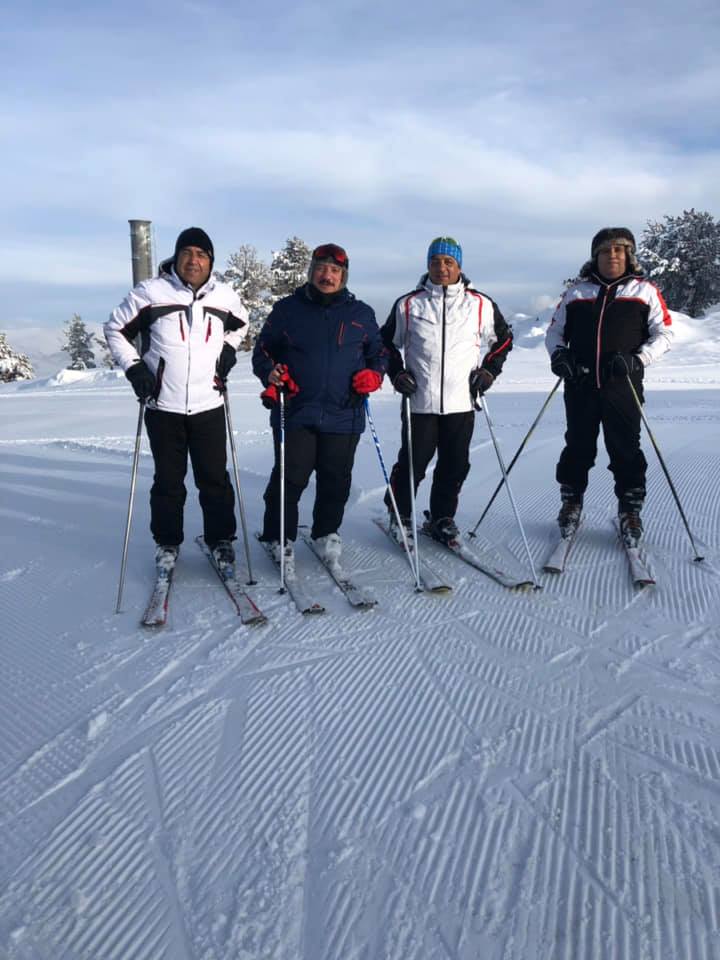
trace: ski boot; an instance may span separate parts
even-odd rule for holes
[[[179,552],[179,547],[174,545],[157,545],[155,552],[155,564],[158,577],[169,578],[173,571]]]
[[[641,540],[643,532],[643,527],[639,511],[635,510],[620,511],[618,515],[620,527],[620,534],[626,546],[632,548],[637,548]]]
[[[457,541],[460,535],[459,530],[452,517],[448,517],[440,518],[435,520],[426,512],[426,520],[424,526],[424,530],[435,540],[445,545],[449,545]]]
[[[211,549],[211,553],[216,567],[223,577],[234,577],[235,552],[231,540],[219,540]]]
[[[577,531],[581,521],[583,504],[583,495],[579,494],[570,486],[562,483],[560,490],[561,498],[561,508],[557,520],[560,530],[561,538],[566,539],[572,539]]]
[[[314,539],[313,542],[318,555],[325,563],[334,564],[339,564],[342,550],[342,542],[340,536],[336,533],[330,533],[328,535]]]
[[[286,542],[284,549],[284,572],[286,577],[294,577],[295,573],[294,560],[294,547],[292,542]],[[271,545],[272,557],[279,566],[281,562],[282,550],[279,541],[273,541]]]

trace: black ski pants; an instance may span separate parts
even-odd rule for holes
[[[630,490],[644,498],[647,461],[640,447],[641,415],[626,378],[611,378],[599,389],[590,382],[577,384],[565,383],[564,390],[567,430],[565,434],[566,445],[560,456],[556,471],[556,478],[559,483],[570,485],[580,498],[587,488],[589,471],[595,463],[599,431],[602,426],[605,445],[609,456],[609,467],[615,479],[615,493],[619,500]],[[642,377],[633,376],[633,383],[641,403],[643,398]]]
[[[310,428],[300,427],[285,431],[285,541],[295,541],[297,537],[299,502],[314,470],[316,474],[316,489],[311,536],[316,538],[337,532],[342,522],[346,504],[350,494],[352,470],[360,434],[340,434],[320,432]],[[280,540],[280,430],[274,430],[275,463],[264,495],[265,507],[262,540],[271,542]]]
[[[433,519],[453,518],[457,512],[459,493],[470,469],[469,450],[475,422],[474,411],[441,415],[411,413],[412,447],[412,460],[415,488],[415,492],[425,476],[429,464],[437,451],[437,461],[433,474],[430,496],[430,512]],[[402,441],[397,461],[391,472],[390,482],[401,517],[409,518],[411,514],[411,503],[409,477],[409,463],[405,406],[403,401],[401,412]],[[386,492],[385,505],[391,510],[390,497]]]
[[[184,540],[183,515],[187,492],[184,482],[186,474],[189,454],[203,516],[203,531],[206,542],[213,547],[219,540],[233,540],[236,532],[234,493],[226,467],[226,430],[225,411],[223,406],[189,416],[146,408],[145,423],[154,461],[154,480],[150,494],[151,516],[151,530],[156,543],[164,545],[179,545]]]

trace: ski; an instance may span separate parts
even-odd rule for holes
[[[621,534],[620,525],[618,520],[614,518],[613,523],[619,539],[625,551],[628,561],[631,577],[636,586],[643,587],[656,584],[656,581],[652,574],[648,565],[646,551],[642,545],[632,546],[625,542]]]
[[[320,603],[314,600],[307,594],[295,572],[293,563],[293,569],[289,576],[287,566],[285,572],[285,590],[293,601],[298,611],[304,615],[320,614],[325,612],[325,607]],[[270,542],[260,540],[260,533],[255,535],[276,567],[280,570],[280,563],[273,555]]]
[[[377,604],[377,600],[361,587],[353,583],[350,576],[340,563],[333,563],[326,560],[319,554],[311,537],[306,534],[301,534],[303,540],[326,570],[343,593],[350,604],[359,609],[370,609]]]
[[[564,571],[567,559],[577,536],[579,524],[569,537],[560,536],[543,567],[544,572],[556,574],[560,574]]]
[[[211,551],[201,535],[195,538],[196,542],[210,563],[232,601],[243,624],[254,625],[262,624],[267,622],[267,618],[259,608],[235,574],[233,566],[230,574],[221,570],[216,563]]]
[[[454,540],[447,543],[436,540],[425,530],[421,528],[421,533],[432,543],[442,549],[446,549],[466,563],[508,589],[535,587],[533,580],[525,577],[515,576],[502,568],[489,556],[483,554],[461,540]]]
[[[421,555],[420,560],[420,582],[424,591],[432,593],[449,593],[452,589],[452,585],[448,584],[446,580],[442,578],[437,574],[426,560]],[[383,521],[377,518],[373,518],[374,522],[385,534],[391,542],[403,552],[405,552],[403,544],[398,542],[393,536],[387,524]]]
[[[169,599],[173,569],[157,574],[151,597],[141,622],[145,626],[164,626],[167,622]]]

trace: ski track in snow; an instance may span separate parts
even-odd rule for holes
[[[138,626],[152,576],[147,497],[153,466],[143,446],[122,614],[114,614],[136,409],[124,384],[0,392],[5,411],[19,423],[2,445],[0,555],[3,642],[0,646],[0,955],[11,960],[257,960],[687,960],[720,958],[720,600],[717,385],[682,393],[677,372],[672,392],[650,386],[647,410],[706,561],[698,565],[647,436],[643,443],[650,464],[646,532],[657,587],[635,589],[611,523],[615,504],[603,453],[592,475],[584,523],[563,576],[540,575],[541,592],[507,591],[450,555],[432,560],[455,587],[448,596],[416,595],[406,560],[370,521],[381,512],[382,487],[371,439],[362,439],[343,533],[348,567],[379,599],[373,611],[354,611],[303,543],[297,543],[297,571],[328,612],[304,619],[277,589],[277,574],[265,553],[251,541],[256,586],[249,589],[270,622],[245,628],[192,539],[201,527],[190,478],[184,547],[175,574],[167,628],[153,631]],[[562,400],[556,398],[510,478],[537,571],[552,543],[557,502],[553,471],[563,432]],[[243,359],[231,390],[250,531],[258,527],[271,453],[265,417]],[[507,460],[526,432],[547,387],[512,385],[493,396],[493,419]],[[474,524],[499,478],[493,450],[479,418],[460,516],[465,530]],[[507,496],[502,492],[479,530],[479,547],[492,545],[500,562],[527,573],[527,557]],[[386,390],[372,402],[388,466],[397,448],[399,400]],[[309,519],[312,489],[303,497],[302,519]]]

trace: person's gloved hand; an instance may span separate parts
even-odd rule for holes
[[[125,371],[125,375],[131,384],[137,397],[141,402],[145,402],[153,396],[156,388],[156,378],[142,359],[133,364]]]
[[[401,370],[393,380],[393,386],[396,391],[404,396],[411,396],[417,391],[417,383],[412,373],[408,370]]]
[[[481,368],[475,368],[470,372],[469,379],[469,383],[471,398],[475,400],[483,395],[492,385],[495,379],[488,369]]]
[[[300,393],[300,388],[290,375],[288,368],[286,364],[278,364],[275,369],[278,375],[276,379],[269,381],[287,392],[291,398]]]
[[[227,389],[227,377],[230,371],[235,365],[237,361],[236,350],[226,342],[223,347],[216,363],[216,373],[214,379],[214,388],[222,393]]]
[[[260,397],[263,404],[266,408],[271,409],[279,402],[279,394],[281,390],[286,391],[290,399],[300,393],[300,389],[289,373],[287,365],[283,364],[277,364],[272,370],[268,378],[268,385],[265,390],[261,393]]]
[[[605,364],[606,378],[624,378],[628,375],[638,374],[642,377],[644,373],[644,365],[637,354],[617,352],[611,355],[607,360]]]
[[[352,378],[352,387],[355,392],[362,395],[368,394],[380,388],[382,384],[383,375],[375,370],[368,368],[364,368],[355,373]]]
[[[218,358],[216,365],[217,374],[223,381],[226,380],[230,370],[237,364],[237,357],[236,350],[230,344],[225,343]]]
[[[568,382],[575,380],[578,373],[575,359],[569,348],[565,347],[560,347],[555,350],[551,356],[551,370],[555,376],[559,377]]]
[[[261,402],[265,408],[271,409],[279,402],[278,388],[274,384],[270,384],[260,395]]]

